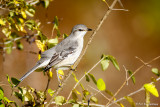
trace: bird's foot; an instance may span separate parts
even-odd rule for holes
[[[75,71],[77,71],[76,68],[73,67],[73,64],[70,69],[70,70]]]

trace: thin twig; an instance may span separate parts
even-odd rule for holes
[[[45,94],[49,86],[50,82],[51,79],[49,75],[49,70],[47,73],[48,79],[45,91],[44,90]],[[52,70],[51,68],[50,70]]]
[[[83,79],[85,76],[86,75],[92,71],[103,59],[103,58],[97,62],[89,71],[88,69],[88,72],[83,75],[80,80],[76,83],[70,92],[67,98],[67,102],[68,101],[72,93],[72,90],[74,90]]]
[[[128,75],[127,77],[128,72],[126,71],[128,71],[124,65],[123,66],[126,73],[126,81],[127,81],[126,85],[128,85],[128,80],[127,82]]]
[[[64,80],[61,82],[61,86],[56,89],[54,94],[53,95],[51,99],[46,105],[45,107],[49,107],[49,106],[53,101],[54,99],[59,93],[62,89],[66,82],[72,74],[73,71],[71,69],[66,76],[65,74]]]
[[[94,103],[90,103],[90,106],[94,107],[92,106],[99,107],[105,107],[105,105],[96,104]],[[77,103],[80,104],[87,105],[88,107],[88,103],[86,103],[78,101]],[[55,104],[57,103],[53,101],[51,104]],[[64,103],[63,105],[69,104],[71,103],[66,103],[68,102]],[[47,102],[44,102],[45,105]]]
[[[112,97],[106,105],[107,106],[110,104],[113,99],[114,97],[115,99],[115,97],[122,89],[129,79],[132,79],[130,78],[134,75],[143,68],[143,67],[148,65],[154,61],[160,58],[160,56],[159,56],[155,58],[150,61],[144,65],[144,64],[140,66],[140,67],[135,70],[135,72],[133,72],[133,74],[129,76],[127,80],[124,81],[124,82],[114,95]]]
[[[98,30],[99,30],[106,19],[109,15],[111,13],[112,9],[118,1],[119,0],[114,0],[111,6],[110,7],[109,11],[108,9],[107,11],[103,17],[94,31],[90,37],[85,48],[84,49],[82,53],[78,59],[75,64],[75,68],[77,66],[82,58],[86,52],[88,48],[88,47],[91,43]]]
[[[132,96],[146,89],[143,88],[145,87],[141,87],[141,88],[127,95],[128,97],[131,96]],[[116,103],[125,99],[124,97],[121,98],[115,101],[108,105],[108,107]],[[158,81],[160,80],[160,77],[159,77],[155,80]],[[153,84],[155,82],[151,82],[148,84]]]
[[[96,89],[89,85],[88,86],[102,95],[105,99],[109,100],[110,99],[101,92],[101,91]]]
[[[141,59],[139,57],[135,56],[136,60],[137,59],[145,65],[149,67],[151,67],[151,65],[149,65]]]

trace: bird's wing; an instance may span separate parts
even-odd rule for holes
[[[52,57],[48,65],[47,65],[45,69],[48,70],[48,69],[62,61],[71,55],[75,52],[76,48],[72,47],[68,47],[70,48],[65,49],[58,53],[55,53]]]

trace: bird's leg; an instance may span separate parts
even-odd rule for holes
[[[61,86],[61,80],[62,80],[64,75],[63,70],[59,69],[57,71],[56,69],[58,81],[59,82],[59,86]]]
[[[72,64],[70,67],[70,70],[75,71],[77,71],[76,68],[72,67],[74,66]]]
[[[44,70],[44,71],[48,71],[52,66],[49,65],[45,67]]]

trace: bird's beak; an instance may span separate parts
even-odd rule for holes
[[[87,27],[87,31],[92,31],[92,29],[88,28]]]

